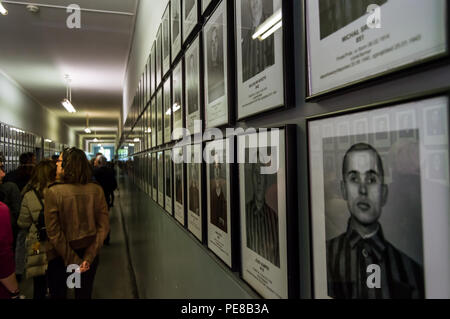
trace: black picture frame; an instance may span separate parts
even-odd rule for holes
[[[168,3],[165,9],[162,19],[162,24],[161,22],[162,28],[162,77],[166,76],[169,71],[171,67],[171,60],[172,62],[171,53],[171,30],[170,7],[170,3]]]
[[[424,116],[411,125],[418,130],[418,135],[402,136],[411,143],[417,143],[421,151],[415,155],[423,158],[418,167],[421,190],[428,189],[430,193],[438,195],[449,191],[448,175],[450,171],[449,154],[450,140],[449,136],[450,110],[450,88],[447,87],[400,97],[368,105],[361,106],[335,112],[326,113],[306,118],[306,134],[308,158],[307,163],[308,172],[310,229],[311,248],[312,290],[315,298],[330,298],[327,288],[327,274],[323,278],[323,269],[327,270],[327,252],[317,247],[325,247],[322,238],[326,236],[325,219],[321,223],[316,215],[320,213],[317,209],[318,198],[317,193],[321,188],[320,184],[325,182],[318,179],[314,172],[315,167],[320,166],[320,161],[314,163],[313,159],[318,160],[326,150],[323,135],[327,137],[331,133],[336,135],[333,130],[325,130],[311,125],[317,122],[330,120],[334,123],[344,117],[346,121],[359,120],[359,114],[367,117],[382,114],[397,115],[401,108],[413,109]],[[427,106],[425,102],[445,97],[446,101],[445,111],[448,115],[437,118],[444,123],[443,128],[445,132],[440,134],[441,149],[434,143],[427,142],[428,132],[428,119],[427,110],[436,106],[436,101]],[[441,210],[441,214],[447,216],[447,211],[440,206],[438,198],[431,200],[432,204],[424,204],[424,200],[430,202],[425,195],[415,193],[414,198],[420,200],[420,231],[424,233],[420,237],[417,232],[412,233],[414,238],[427,238],[425,223],[422,219],[427,219],[426,223],[430,223],[430,218],[424,211],[424,207],[432,207],[434,223],[439,223],[439,209]],[[445,151],[447,164],[442,167],[447,172],[446,183],[438,183],[428,176],[427,155],[441,150]],[[433,251],[433,247],[426,247],[425,241],[422,241],[422,249],[426,290],[424,297],[428,299],[430,293],[435,298],[445,298],[449,296],[438,296],[433,290],[437,286],[444,284],[437,268],[430,272],[424,269],[432,264],[425,255],[423,251]],[[390,134],[391,144],[400,145],[396,139],[401,137],[397,122],[392,120],[387,129]],[[381,153],[383,146],[378,147],[372,144],[378,139],[377,134],[382,132],[373,126],[372,128],[367,127],[367,135],[373,135],[373,140],[366,143],[370,145],[383,157]],[[436,231],[435,225],[428,230],[428,235],[432,232],[434,237],[439,239],[440,234]],[[353,139],[353,143],[359,143],[358,138],[359,132],[348,133]],[[431,274],[435,275],[433,283],[440,283],[433,287],[429,282],[427,285],[427,276],[431,279]],[[408,242],[411,237],[401,234],[403,242]],[[392,172],[385,172],[384,178],[391,178]],[[392,232],[383,232],[388,241]],[[442,192],[433,187],[443,187],[447,189]],[[399,195],[389,195],[395,200],[399,200]],[[407,170],[415,165],[402,165]],[[398,227],[399,223],[391,222],[392,227]],[[445,269],[447,265],[440,265],[440,270]],[[383,166],[387,166],[385,160],[381,159]],[[408,180],[408,185],[414,184],[413,180]],[[318,145],[317,135],[322,139]],[[415,162],[412,156],[407,161]],[[392,295],[391,290],[390,298],[399,298]],[[402,295],[402,299],[408,298],[407,295]],[[325,216],[325,206],[322,212]],[[402,188],[409,187],[403,184]],[[442,174],[438,179],[443,178]],[[386,223],[380,226],[385,227]],[[391,158],[396,156],[391,154]],[[412,216],[408,216],[409,221]],[[409,227],[404,227],[403,231]],[[342,296],[338,298],[346,298]]]
[[[295,71],[292,67],[295,61],[294,56],[293,7],[294,9],[293,1],[271,0],[273,4],[280,3],[282,12],[282,43],[281,45],[283,50],[282,57],[283,61],[281,74],[283,86],[281,94],[283,98],[283,102],[277,105],[271,105],[260,111],[256,111],[246,115],[240,116],[239,113],[239,87],[240,85],[238,75],[239,64],[238,49],[239,42],[238,39],[239,33],[236,7],[241,4],[242,1],[250,1],[248,0],[233,0],[233,25],[235,25],[234,35],[234,39],[235,75],[235,87],[236,105],[235,116],[237,121],[245,121],[258,118],[263,116],[283,110],[295,107]]]
[[[172,66],[179,55],[182,51],[183,38],[182,35],[182,13],[183,15],[182,6],[182,0],[170,0],[170,7],[171,25],[170,29],[171,37],[171,60]],[[177,30],[179,34],[174,38],[174,31]],[[178,17],[174,16],[178,12]]]
[[[450,52],[448,47],[450,43],[450,25],[447,18],[450,16],[450,5],[447,4],[445,11],[446,19],[445,31],[447,34],[446,39],[447,45],[447,49],[445,53],[440,54],[422,59],[419,61],[414,61],[392,68],[389,70],[380,72],[351,81],[313,94],[309,84],[311,80],[310,71],[311,67],[308,56],[309,56],[308,49],[309,49],[308,36],[309,31],[308,24],[308,11],[306,2],[302,2],[303,21],[303,25],[305,32],[304,48],[305,58],[304,64],[306,72],[305,73],[305,89],[306,95],[305,100],[308,102],[319,101],[330,97],[347,93],[363,88],[371,86],[384,81],[399,78],[418,73],[418,72],[448,64],[450,60]]]

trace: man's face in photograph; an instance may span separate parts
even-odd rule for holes
[[[262,20],[263,10],[263,5],[262,0],[250,0],[250,9],[252,17],[253,25],[255,27],[259,26],[262,23],[261,18]]]
[[[346,201],[350,213],[355,220],[362,225],[367,226],[377,222],[381,215],[382,208],[386,202],[387,196],[387,187],[384,183],[382,168],[378,167],[377,154],[372,150],[362,150],[360,151],[353,151],[348,154],[344,166],[344,180],[341,185],[343,196]]]

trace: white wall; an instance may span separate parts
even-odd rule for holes
[[[0,69],[0,121],[7,124],[29,132],[31,132],[44,138],[48,138],[56,142],[71,145],[76,145],[76,133],[65,124],[59,120],[57,116],[46,108],[41,105],[18,84]]]

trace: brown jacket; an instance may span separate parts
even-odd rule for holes
[[[92,183],[84,185],[70,184],[55,184],[49,188],[45,196],[45,222],[50,246],[47,250],[48,260],[50,261],[58,256],[62,257],[66,265],[75,264],[79,265],[85,260],[92,264],[94,259],[98,254],[109,231],[109,221],[108,208],[102,188],[98,184]],[[85,249],[83,258],[80,258],[74,250]]]

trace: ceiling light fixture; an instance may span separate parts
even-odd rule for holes
[[[141,140],[138,138],[134,138],[133,142],[138,142]]]
[[[8,15],[8,11],[3,5],[1,1],[0,2],[0,14],[2,14],[4,16]]]
[[[51,143],[52,143],[52,140],[50,139],[45,139],[44,142]]]
[[[95,137],[93,141],[95,143],[97,143],[99,140]]]
[[[255,32],[252,36],[253,40],[257,38],[261,41],[265,39],[271,35],[282,26],[282,12],[281,8],[280,8],[271,16],[257,28]]]
[[[87,113],[86,122],[86,128],[84,130],[86,134],[91,134],[92,132],[90,128],[89,127],[89,116]]]
[[[74,107],[71,102],[72,98],[71,97],[71,89],[70,84],[71,80],[69,75],[66,74],[65,77],[66,83],[66,98],[61,102],[65,109],[70,113],[75,113],[76,111]]]

